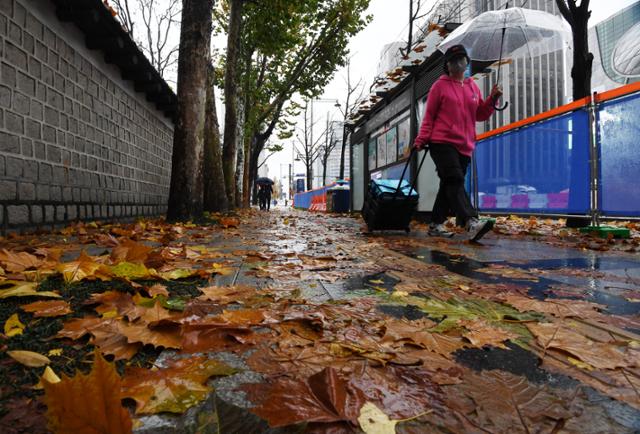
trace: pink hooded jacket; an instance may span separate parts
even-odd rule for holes
[[[466,78],[463,84],[447,75],[442,75],[431,88],[428,96],[425,115],[414,144],[421,147],[429,143],[445,143],[453,145],[462,155],[471,156],[475,147],[476,137],[475,122],[487,120],[494,112],[493,101],[490,97],[483,101],[480,90],[472,78]]]

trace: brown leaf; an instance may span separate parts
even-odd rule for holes
[[[49,428],[55,432],[65,432],[83,434],[108,433],[113,434],[132,433],[132,422],[128,411],[121,405],[121,380],[112,363],[107,363],[97,350],[94,354],[94,362],[90,374],[77,373],[75,377],[62,376],[62,381],[55,384],[42,380],[45,392],[44,401],[48,408],[47,415]]]
[[[513,294],[509,294],[500,297],[500,300],[512,306],[521,312],[533,311],[538,312],[547,313],[560,318],[569,317],[589,318],[598,315],[600,310],[606,309],[606,306],[594,303],[578,300],[548,299],[544,301],[537,300],[522,296]]]
[[[326,368],[305,380],[283,377],[270,384],[263,384],[247,385],[242,388],[247,391],[250,400],[259,403],[251,411],[269,422],[270,427],[280,427],[305,422],[328,422],[349,421],[356,426],[359,409],[365,404],[357,390],[349,390],[348,381],[340,377],[334,368]]]
[[[61,316],[72,313],[69,303],[63,300],[54,300],[50,301],[38,301],[21,306],[21,309],[27,312],[34,313],[34,317],[52,317]]]
[[[255,296],[257,291],[254,287],[239,285],[237,286],[232,286],[224,287],[214,286],[203,288],[197,288],[204,294],[196,298],[199,300],[214,301],[223,304],[228,304],[234,302],[240,302],[248,298]]]
[[[180,327],[176,325],[164,325],[152,328],[143,323],[128,323],[122,321],[118,323],[118,331],[127,338],[127,342],[132,343],[139,343],[152,345],[158,347],[180,349],[182,346],[180,332]]]
[[[487,432],[531,433],[532,432],[553,432],[555,427],[564,420],[571,418],[572,414],[565,402],[568,398],[555,395],[554,390],[547,387],[531,384],[524,378],[499,370],[491,370],[478,374],[467,372],[462,383],[445,389],[449,407],[464,414]],[[470,398],[471,402],[466,403],[465,398]]]
[[[43,434],[51,432],[46,429],[47,420],[45,416],[46,408],[43,403],[38,400],[22,398],[14,400],[2,402],[5,413],[0,420],[0,431],[4,434],[18,434],[22,433],[37,434]]]
[[[159,295],[162,295],[166,297],[169,297],[169,291],[168,291],[166,286],[160,284],[156,284],[146,289],[148,294],[149,294],[149,296],[153,298]]]
[[[91,342],[100,348],[103,353],[115,356],[115,360],[125,359],[129,359],[134,356],[142,345],[138,343],[130,343],[127,338],[122,332],[120,325],[125,322],[115,318],[84,317],[70,320],[64,323],[63,329],[58,332],[57,337],[62,338],[78,339],[87,334],[92,334]]]
[[[504,342],[511,339],[517,339],[521,336],[498,327],[493,326],[481,319],[476,319],[472,320],[459,320],[458,324],[464,327],[467,331],[463,333],[463,336],[468,339],[473,346],[480,348],[489,345],[501,348],[506,348]]]
[[[27,252],[13,252],[3,248],[0,252],[0,264],[2,264],[5,270],[11,272],[23,272],[27,270],[34,270],[39,268],[43,264],[43,260]]]
[[[624,347],[618,348],[618,346],[606,343],[595,342],[561,324],[553,323],[539,323],[537,324],[527,324],[527,326],[538,342],[545,350],[556,350],[570,355],[596,368],[607,369],[614,369],[622,367],[636,367],[640,366],[640,358],[637,351],[625,351]]]
[[[224,217],[219,220],[220,225],[224,228],[238,228],[240,224],[240,220],[236,218],[228,217]]]
[[[182,327],[182,339],[181,344],[184,352],[203,352],[223,350],[228,350],[232,348],[255,344],[260,338],[250,328],[221,324],[184,324]]]
[[[410,343],[424,348],[441,355],[450,358],[451,354],[464,346],[464,342],[458,337],[425,331],[433,322],[429,320],[409,323],[409,322],[397,320],[388,320],[385,325],[385,333],[381,341],[383,343],[397,343],[401,344]]]
[[[145,312],[146,308],[140,306],[135,303],[131,294],[118,291],[108,291],[98,294],[94,294],[86,301],[86,305],[99,304],[95,309],[99,314],[109,316],[126,316],[130,321],[134,321],[139,318]],[[117,315],[113,315],[114,311]]]
[[[166,368],[149,370],[144,368],[132,367],[127,368],[123,381],[122,396],[136,399],[136,414],[152,414],[163,412],[182,413],[205,398],[212,389],[205,383],[211,376],[232,375],[236,370],[220,362],[200,356],[196,357],[192,356],[186,359],[172,360]]]

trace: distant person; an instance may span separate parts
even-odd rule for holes
[[[419,133],[414,142],[414,147],[419,150],[428,146],[440,180],[440,184],[432,214],[432,222],[429,228],[429,235],[449,237],[454,236],[444,225],[450,209],[454,212],[458,224],[465,227],[470,240],[477,241],[493,227],[493,220],[479,219],[477,214],[464,187],[465,177],[476,142],[476,122],[488,120],[494,112],[494,106],[503,93],[501,87],[496,84],[491,91],[489,98],[483,100],[480,90],[472,78],[465,78],[465,72],[471,60],[462,44],[449,47],[444,56],[444,66],[445,74],[438,79],[429,92],[425,114]]]
[[[265,187],[263,183],[258,186],[258,197],[259,209],[263,211],[266,207],[265,201],[266,195]]]
[[[264,185],[265,195],[265,202],[266,210],[270,212],[271,201],[271,197],[273,192],[273,188],[271,184],[266,184]]]

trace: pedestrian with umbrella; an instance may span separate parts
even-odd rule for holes
[[[464,187],[465,176],[475,145],[475,122],[487,120],[494,112],[494,107],[503,93],[499,85],[494,86],[489,97],[483,100],[480,90],[472,78],[465,78],[465,71],[470,63],[470,59],[464,46],[455,44],[444,53],[444,74],[433,85],[428,95],[426,111],[419,133],[414,142],[414,147],[419,150],[428,146],[440,180],[440,185],[432,213],[432,222],[429,228],[429,235],[450,237],[454,235],[444,227],[450,208],[455,214],[460,225],[464,225],[470,240],[477,241],[493,227],[493,220],[480,220]]]
[[[256,180],[259,188],[258,195],[260,209],[262,210],[266,209],[268,211],[270,210],[271,196],[273,192],[273,188],[272,186],[274,182],[269,178],[265,177],[261,177]]]

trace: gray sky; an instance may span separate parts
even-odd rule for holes
[[[367,13],[373,15],[373,21],[350,42],[352,83],[362,79],[367,92],[375,77],[379,60],[383,47],[388,43],[400,40],[406,40],[408,30],[409,0],[372,0]],[[623,8],[639,0],[591,0],[592,15],[590,21],[590,25],[594,25]],[[267,163],[270,177],[287,176],[288,166],[292,159],[292,149],[290,143],[285,143],[285,150],[272,156]],[[343,100],[346,89],[346,70],[342,69],[337,72],[334,79],[326,88],[321,98]],[[314,120],[324,119],[329,111],[329,117],[336,119],[341,117],[331,103],[321,102],[316,102],[314,106]],[[304,173],[303,163],[297,163],[295,173]],[[436,0],[429,0],[424,8],[425,11]]]

